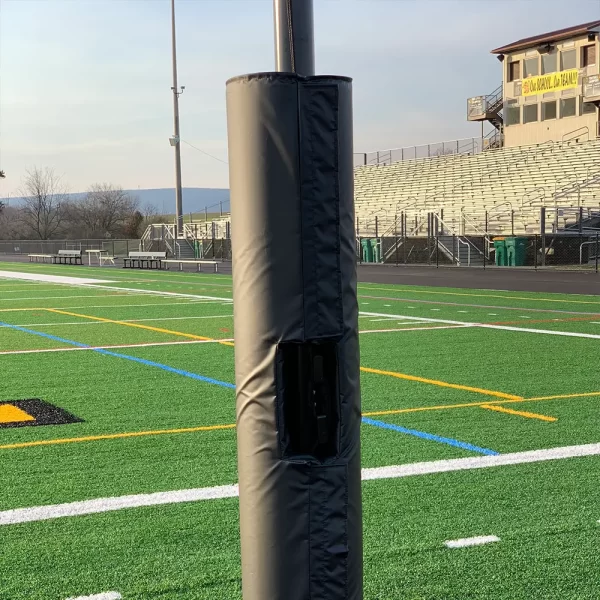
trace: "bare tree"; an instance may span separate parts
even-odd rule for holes
[[[7,205],[0,213],[0,239],[4,240],[15,239],[24,239],[28,236],[25,233],[25,228],[20,217],[20,213],[18,209],[12,206]]]
[[[42,240],[49,239],[60,230],[64,222],[68,197],[67,191],[60,177],[56,175],[53,169],[36,167],[26,172],[20,192],[21,197],[21,219],[28,233]]]
[[[120,188],[110,184],[102,183],[91,186],[84,198],[71,206],[70,219],[74,227],[82,229],[83,235],[93,237],[101,237],[119,235],[125,235],[131,220],[138,211],[139,201]]]

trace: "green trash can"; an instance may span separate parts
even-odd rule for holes
[[[507,256],[507,252],[506,241],[503,237],[501,238],[494,238],[493,240],[495,251],[495,264],[498,266],[508,266]]]
[[[373,262],[378,263],[382,262],[381,261],[381,247],[380,240],[378,239],[371,239],[370,241],[373,254]]]
[[[369,263],[373,263],[373,249],[369,239],[361,239],[362,251],[362,258],[363,262]]]
[[[521,237],[510,237],[506,238],[507,260],[509,266],[523,266],[525,265],[527,238]]]

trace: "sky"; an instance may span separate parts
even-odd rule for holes
[[[85,191],[92,183],[107,182],[127,189],[170,188],[174,186],[174,153],[167,138],[173,134],[171,64],[170,0],[0,0],[0,167],[8,177],[0,182],[0,197],[17,195],[25,171],[35,166],[55,169],[71,192]],[[480,126],[466,121],[466,98],[489,93],[501,83],[501,67],[489,50],[521,38],[600,18],[600,0],[322,0],[314,0],[317,73],[351,76],[354,81],[354,152],[363,152],[479,136]],[[272,0],[176,0],[179,84],[187,87],[180,98],[183,187],[228,187],[225,81],[243,73],[274,70]]]

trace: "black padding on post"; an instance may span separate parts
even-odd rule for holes
[[[235,78],[227,83],[227,101],[231,197],[238,454],[243,600],[362,600],[362,525],[360,451],[360,399],[353,184],[352,111],[351,80],[340,77],[304,77],[283,73],[263,73]]]

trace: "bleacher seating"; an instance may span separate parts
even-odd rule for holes
[[[376,215],[379,236],[400,224],[400,213],[405,213],[408,233],[421,223],[426,226],[426,214],[430,211],[442,216],[446,228],[460,235],[481,233],[485,229],[487,211],[488,231],[495,233],[511,233],[513,219],[515,233],[537,233],[540,229],[540,207],[546,205],[549,209],[555,207],[555,195],[562,190],[570,190],[557,196],[556,204],[560,207],[569,208],[587,207],[598,209],[600,205],[600,177],[595,185],[583,185],[593,177],[600,175],[600,140],[585,142],[546,143],[541,145],[490,150],[474,155],[451,155],[393,163],[385,166],[363,166],[355,169],[355,194],[357,219],[360,235],[373,235]],[[563,226],[576,217],[576,211],[565,211],[558,226]],[[547,217],[549,228],[556,217],[550,210]],[[420,234],[426,230],[419,227]]]

